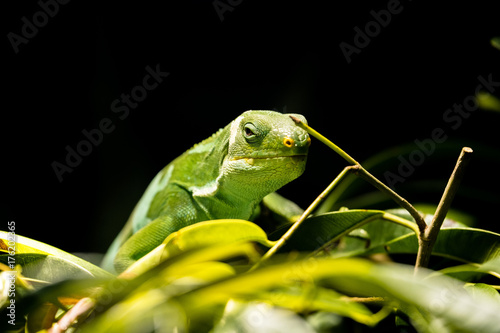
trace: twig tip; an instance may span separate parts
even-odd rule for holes
[[[469,153],[469,154],[473,153],[473,149],[469,147],[463,147],[462,150],[464,153]]]
[[[298,118],[294,116],[290,115],[290,117],[296,124],[300,124],[301,122],[302,121]]]

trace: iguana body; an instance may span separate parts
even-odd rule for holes
[[[162,243],[169,234],[189,225],[202,221],[225,218],[251,220],[259,214],[259,203],[269,194],[301,175],[304,171],[310,138],[306,132],[294,124],[289,115],[270,111],[247,111],[209,138],[194,146],[169,164],[154,178],[137,205],[124,228],[112,244],[105,258],[103,266],[110,270],[112,265],[119,273]],[[303,115],[295,115],[305,121]]]

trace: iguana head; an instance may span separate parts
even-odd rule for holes
[[[252,188],[270,193],[276,190],[301,175],[305,169],[306,161],[310,140],[308,133],[296,125],[290,117],[292,115],[307,123],[305,118],[301,115],[295,114],[283,114],[272,111],[246,111],[230,124],[230,131],[228,151],[222,167],[227,180],[236,180],[245,184],[245,188]]]

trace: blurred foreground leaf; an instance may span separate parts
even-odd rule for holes
[[[113,275],[98,267],[80,258],[49,245],[20,235],[16,235],[15,244],[15,263],[21,266],[23,271],[23,275],[30,278],[42,280],[48,282],[55,282],[69,279],[90,277],[105,278],[113,277]],[[9,238],[9,233],[0,230],[0,253],[0,261],[8,266],[9,260],[9,246],[13,245]]]

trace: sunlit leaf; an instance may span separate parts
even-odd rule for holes
[[[459,281],[443,276],[427,279],[429,272],[423,269],[415,276],[412,267],[397,265],[381,265],[358,259],[317,259],[276,264],[206,286],[188,293],[177,298],[190,316],[202,313],[205,308],[217,304],[223,304],[231,298],[246,298],[263,291],[286,285],[295,285],[300,281],[328,286],[332,287],[344,293],[365,296],[378,296],[396,304],[405,304],[408,309],[420,309],[416,312],[409,311],[412,321],[422,322],[420,316],[424,313],[424,319],[433,325],[440,322],[447,327],[469,331],[495,332],[500,324],[500,305],[488,298],[480,295],[474,299],[465,291]],[[309,293],[307,298],[314,303],[314,293]]]
[[[194,224],[181,229],[169,235],[162,244],[136,262],[119,276],[129,278],[139,275],[156,266],[161,262],[180,254],[188,251],[203,248],[212,245],[219,245],[240,243],[247,242],[256,242],[268,247],[274,246],[274,242],[268,240],[266,233],[256,224],[249,221],[230,219],[207,221]]]
[[[133,294],[128,298],[114,305],[107,311],[100,315],[83,328],[82,332],[106,332],[110,333],[133,332],[154,332],[156,327],[161,327],[162,332],[186,332],[187,320],[183,310],[174,302],[169,301],[169,296],[159,289],[151,289],[139,292]]]
[[[251,332],[276,332],[299,333],[315,333],[312,326],[294,312],[284,308],[273,306],[267,303],[254,301],[247,303],[230,300],[227,305],[223,317],[215,327],[213,333]]]
[[[102,278],[111,277],[112,275],[104,270],[82,259],[51,246],[16,234],[15,245],[15,261],[20,260],[15,264],[21,264],[25,276],[34,278],[41,275],[48,281],[55,282],[66,278],[73,277],[91,276]],[[0,256],[0,263],[9,264],[9,248],[12,244],[9,233],[0,231],[0,252],[5,253]]]
[[[500,37],[495,37],[491,39],[491,45],[496,48],[500,50]]]
[[[476,96],[476,99],[478,104],[480,108],[487,110],[496,111],[500,111],[500,100],[496,97],[489,93],[485,92],[478,92]]]
[[[129,328],[146,327],[146,328],[158,325],[171,331],[176,328],[182,331],[187,324],[183,309],[175,302],[170,301],[173,297],[187,292],[209,283],[223,280],[235,274],[235,269],[227,264],[220,262],[235,257],[250,257],[252,262],[260,257],[254,245],[242,242],[234,244],[223,244],[186,251],[170,258],[135,278],[131,280],[121,280],[125,285],[121,292],[114,295],[107,295],[103,293],[103,300],[97,299],[98,303],[102,303],[104,312],[83,331],[88,332],[120,332],[125,331]],[[200,318],[214,315],[223,309],[222,305],[217,305],[200,314],[199,320],[190,325],[195,326],[203,322]],[[120,321],[120,324],[114,325],[114,321]],[[210,322],[214,324],[211,316]],[[204,331],[208,330],[205,326]]]
[[[254,298],[279,306],[288,308],[300,313],[306,313],[318,311],[324,311],[341,315],[355,320],[369,326],[373,326],[386,316],[374,315],[366,306],[351,299],[331,289],[324,288],[317,286],[307,288],[283,288],[274,290],[271,292],[257,294]]]
[[[474,299],[478,298],[479,302],[480,301],[484,298],[489,298],[493,302],[497,302],[495,303],[500,304],[500,295],[497,290],[492,287],[489,285],[482,283],[477,283],[473,284],[469,284],[465,285],[465,289],[471,294]],[[479,294],[482,297],[478,297]]]
[[[164,257],[170,257],[174,255],[188,250],[211,245],[250,241],[257,242],[268,247],[274,246],[274,242],[268,240],[266,233],[256,224],[248,221],[231,219],[226,219],[222,220],[217,220],[202,222],[191,225],[169,235],[164,241],[165,247]]]

